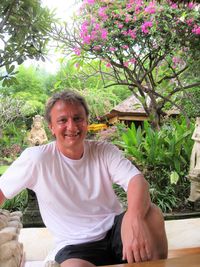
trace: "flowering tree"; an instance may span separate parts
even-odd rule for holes
[[[200,17],[199,6],[193,3],[178,5],[168,1],[162,1],[162,5],[155,1],[129,0],[85,0],[80,9],[80,13],[74,19],[74,26],[71,31],[66,27],[63,29],[56,29],[56,39],[64,43],[64,48],[69,52],[75,53],[78,57],[91,60],[95,58],[100,59],[99,64],[99,69],[103,78],[107,76],[111,77],[112,82],[104,86],[110,86],[118,84],[123,85],[127,85],[134,95],[140,100],[154,127],[159,127],[159,121],[166,103],[170,103],[178,107],[184,113],[182,107],[176,105],[176,101],[175,97],[178,93],[193,87],[200,85],[200,78],[193,83],[187,84],[184,78],[187,73],[192,71],[199,70],[199,68],[194,68],[194,64],[200,60]],[[106,72],[101,69],[102,63],[108,67]],[[191,69],[191,63],[193,63],[193,69]]]

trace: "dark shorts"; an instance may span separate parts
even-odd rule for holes
[[[68,259],[75,258],[82,259],[90,262],[97,266],[104,265],[110,265],[115,264],[126,263],[127,262],[122,260],[122,252],[121,229],[121,225],[124,213],[116,216],[114,222],[113,226],[108,232],[105,238],[101,240],[93,242],[89,242],[81,244],[72,245],[68,245],[61,249],[56,255],[55,260],[60,264]]]

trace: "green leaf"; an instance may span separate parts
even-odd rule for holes
[[[177,172],[173,171],[174,172],[171,172],[170,176],[170,180],[171,184],[177,184],[178,180],[179,180],[179,176]]]

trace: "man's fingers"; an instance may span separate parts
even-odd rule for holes
[[[126,251],[126,255],[127,261],[128,263],[132,263],[135,262],[134,256],[136,256],[133,253],[132,247],[128,247],[130,248]]]
[[[148,257],[145,247],[142,247],[140,250],[140,255],[141,261],[147,261],[148,259]]]

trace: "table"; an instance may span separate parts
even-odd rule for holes
[[[200,254],[194,254],[192,255],[188,255],[176,258],[174,258],[163,260],[152,261],[140,263],[127,264],[123,264],[104,266],[105,267],[200,267]]]

